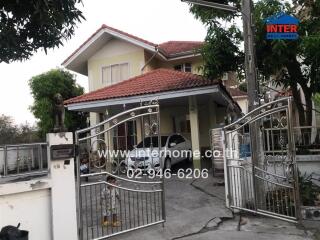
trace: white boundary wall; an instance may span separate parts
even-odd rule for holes
[[[21,223],[20,229],[29,231],[29,240],[60,240],[64,239],[73,240],[77,239],[76,195],[75,188],[74,165],[73,158],[69,159],[54,161],[50,161],[50,152],[49,150],[51,145],[68,144],[73,144],[73,138],[72,133],[66,133],[62,134],[47,134],[48,148],[49,170],[48,176],[25,181],[0,184],[0,229],[7,225],[11,225],[15,226],[19,223]],[[70,160],[70,164],[65,164],[65,160]]]

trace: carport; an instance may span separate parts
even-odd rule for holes
[[[161,124],[160,129],[160,134],[170,134],[174,132],[180,133],[192,141],[192,151],[202,151],[210,148],[209,130],[224,123],[226,118],[231,118],[241,113],[240,107],[232,98],[224,86],[217,80],[209,80],[198,75],[166,69],[158,69],[147,73],[107,87],[64,101],[68,110],[90,112],[90,126],[98,124],[107,118],[121,112],[138,106],[146,102],[157,100],[160,106],[160,120]],[[134,121],[130,130],[130,136],[123,136],[124,141],[128,141],[127,146],[133,146],[142,140],[139,129],[143,126],[140,121]],[[193,164],[195,168],[201,168],[200,157],[198,158],[193,158]],[[123,134],[120,125],[115,134]]]

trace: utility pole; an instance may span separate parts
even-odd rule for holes
[[[241,9],[243,24],[244,49],[245,53],[245,72],[247,84],[248,100],[248,106],[249,112],[256,108],[259,103],[258,94],[259,91],[257,81],[256,54],[255,50],[254,35],[254,25],[253,16],[252,12],[253,6],[252,0],[242,0]],[[262,197],[256,195],[257,190],[261,187],[255,180],[256,173],[255,166],[259,166],[264,159],[259,155],[261,154],[260,143],[261,140],[258,121],[257,121],[249,125],[250,129],[250,137],[252,170],[254,194],[255,205],[257,208],[257,202],[263,201]],[[227,11],[235,12],[238,10],[234,7],[229,5],[220,4],[201,0],[182,0],[182,2],[186,2],[191,3],[197,5],[204,6]]]
[[[241,14],[242,12],[243,26],[244,45],[245,55],[245,71],[247,83],[248,101],[248,106],[250,112],[255,108],[255,106],[259,104],[258,97],[257,73],[256,62],[256,58],[254,38],[254,26],[252,10],[253,6],[251,0],[242,0],[242,9]]]
[[[245,72],[247,84],[248,96],[248,103],[249,111],[253,110],[258,103],[258,88],[257,81],[256,60],[254,38],[254,26],[252,14],[252,6],[253,8],[252,0],[242,0],[241,10],[243,22],[244,49],[245,53]],[[201,6],[210,7],[216,9],[233,12],[238,12],[237,8],[233,6],[206,1],[200,0],[181,0],[182,2],[186,2]]]
[[[245,61],[245,68],[247,84],[248,102],[248,109],[250,113],[259,104],[258,95],[257,73],[256,62],[256,56],[254,38],[254,25],[253,16],[252,12],[253,6],[252,0],[242,0],[242,7],[243,31],[244,39]],[[253,177],[252,181],[254,196],[254,205],[257,209],[257,204],[265,201],[261,195],[255,194],[259,191],[260,185],[256,180],[256,166],[261,166],[264,159],[261,155],[261,151],[260,146],[261,138],[259,128],[259,121],[249,124],[250,134],[251,158],[252,167],[251,168]]]

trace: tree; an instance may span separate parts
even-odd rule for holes
[[[1,115],[0,118],[0,144],[4,144],[13,143],[18,131],[16,126],[13,123],[13,121],[11,117],[3,115]]]
[[[31,91],[31,93],[34,99],[34,104],[30,107],[31,111],[38,120],[39,118],[38,126],[41,136],[45,136],[45,134],[53,130],[54,126],[54,115],[53,111],[54,107],[54,95],[59,92],[65,100],[71,98],[84,94],[84,89],[76,83],[75,79],[73,75],[67,71],[60,69],[54,69],[42,74],[33,77],[29,80],[29,84]],[[87,116],[85,113],[81,112],[66,111],[65,116],[65,124],[68,130],[72,132],[80,128],[84,128],[86,125],[86,120]]]
[[[62,40],[69,39],[74,33],[76,24],[84,18],[81,11],[75,6],[83,1],[79,0],[65,0],[61,1],[55,0],[4,0],[0,2],[0,62],[7,62],[18,60],[24,60],[30,58],[38,49],[42,48],[45,50],[63,45]]]
[[[244,91],[242,92],[247,92],[247,84],[244,82],[243,82],[239,84],[239,90]]]
[[[310,1],[296,0],[291,3],[274,0],[261,0],[255,2],[253,13],[256,30],[255,29],[256,36],[255,40],[258,66],[260,78],[259,82],[272,76],[275,84],[280,84],[288,90],[291,90],[299,115],[299,121],[302,126],[312,126],[312,96],[316,93],[320,91],[320,34],[319,30],[320,26],[320,0]],[[215,42],[220,45],[215,48],[225,48],[218,51],[223,51],[237,47],[237,54],[226,55],[226,58],[219,58],[218,67],[212,73],[212,70],[205,70],[204,73],[209,77],[215,77],[225,71],[234,70],[235,66],[225,64],[231,61],[235,62],[240,67],[238,56],[241,56],[241,49],[238,44],[241,37],[237,34],[230,35],[229,31],[236,32],[240,31],[234,21],[239,15],[239,13],[232,13],[215,9],[197,6],[192,6],[190,9],[193,14],[208,26],[208,33],[204,49],[204,69],[212,69],[212,60],[208,61],[208,59],[217,59],[215,51],[210,52],[206,50],[207,46]],[[287,40],[266,40],[265,19],[279,12],[284,12],[295,16],[300,19],[299,32],[300,37],[297,41]],[[229,41],[219,42],[217,37],[211,34],[217,26],[224,29],[222,32],[224,36],[229,38]],[[223,0],[218,3],[229,4],[234,4],[240,10],[240,0]],[[303,103],[299,88],[304,94],[305,106]],[[229,21],[229,24],[222,24],[223,21]]]
[[[12,118],[8,116],[4,115],[0,115],[0,145],[9,144],[26,143],[39,142],[44,139],[40,139],[37,134],[37,129],[34,127],[29,125],[28,123],[18,126],[14,123]]]
[[[320,109],[320,93],[316,93],[318,94],[315,94],[314,99],[315,105],[317,109]]]

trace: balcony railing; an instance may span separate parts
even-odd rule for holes
[[[0,146],[0,180],[13,177],[28,176],[36,176],[48,173],[47,143],[33,143],[31,144],[6,145]]]

